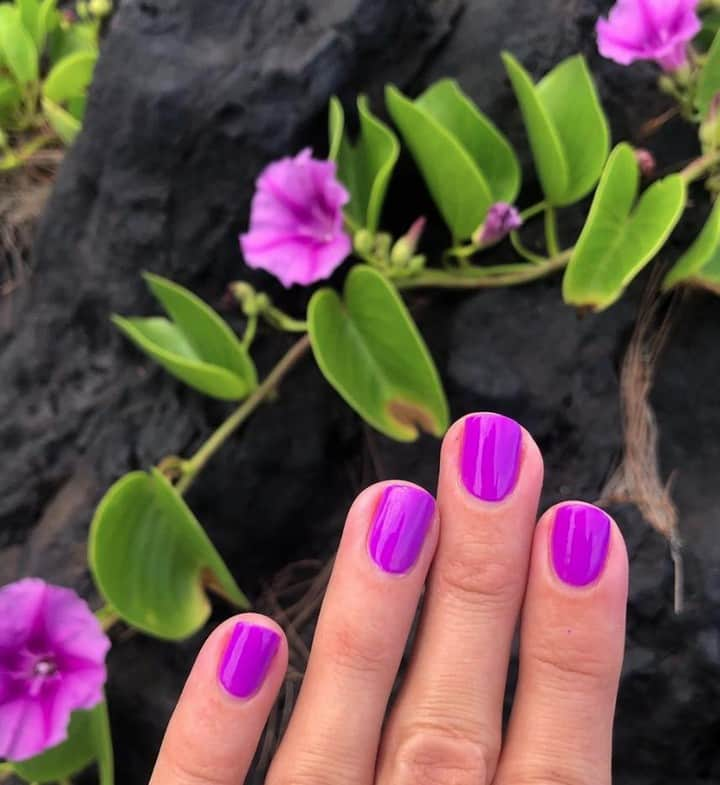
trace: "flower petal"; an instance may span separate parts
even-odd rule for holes
[[[97,665],[103,665],[110,646],[110,641],[103,631],[100,624],[85,602],[72,591],[61,587],[48,586],[44,622],[47,641],[54,653],[65,658],[71,657],[83,663],[93,663]]]
[[[0,650],[21,648],[32,634],[40,619],[46,595],[47,584],[42,580],[34,578],[27,578],[0,588]]]
[[[41,704],[29,698],[21,697],[7,703],[0,704],[0,758],[5,758],[11,761],[21,761],[32,757],[44,751],[48,746],[45,718]]]

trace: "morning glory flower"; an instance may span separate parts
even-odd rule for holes
[[[627,65],[638,60],[651,60],[657,62],[665,71],[675,71],[687,63],[687,45],[702,27],[696,11],[699,0],[618,0],[607,18],[598,20],[597,29],[599,51],[602,55],[623,65]]]
[[[110,643],[87,604],[71,590],[47,584],[40,579],[30,578],[0,587],[0,758],[21,762],[65,741],[71,713],[79,709],[91,709],[103,700],[103,688],[106,678],[105,659]]]
[[[513,205],[503,202],[497,202],[490,207],[484,222],[475,233],[473,238],[476,243],[483,246],[490,245],[500,241],[512,231],[519,228],[523,222],[519,212]]]
[[[249,231],[239,238],[246,262],[250,267],[263,269],[274,274],[286,288],[295,283],[307,285],[330,276],[351,252],[351,240],[344,230],[342,208],[350,199],[349,194],[337,179],[335,162],[313,159],[309,149],[305,149],[294,158],[284,158],[269,165],[260,175],[252,202]]]

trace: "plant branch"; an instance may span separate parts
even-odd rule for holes
[[[540,264],[528,263],[499,265],[490,267],[469,267],[452,270],[426,269],[415,276],[393,281],[398,289],[406,289],[432,287],[451,289],[493,288],[523,284],[541,278],[565,267],[570,258],[573,249],[568,249]]]
[[[680,174],[688,184],[702,177],[708,171],[720,163],[720,150],[716,150],[697,158],[680,171]]]
[[[191,458],[184,463],[184,473],[176,487],[181,494],[187,491],[196,477],[202,470],[210,459],[229,437],[248,417],[276,388],[278,384],[307,351],[310,345],[309,336],[305,335],[292,346],[253,393],[220,425]]]
[[[15,150],[8,150],[0,159],[0,171],[8,171],[20,167],[25,163],[37,152],[44,147],[53,142],[56,138],[54,134],[40,134],[29,142]]]
[[[547,209],[547,205],[545,201],[541,201],[529,207],[522,211],[520,215],[523,221],[527,221]]]

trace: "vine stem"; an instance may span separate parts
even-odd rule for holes
[[[229,437],[248,417],[275,389],[279,383],[308,350],[310,346],[309,336],[305,335],[293,345],[251,395],[220,425],[191,458],[184,463],[183,474],[176,487],[181,494],[188,490],[196,476],[204,467],[217,450],[222,446]]]
[[[554,206],[546,205],[544,214],[545,218],[545,231],[548,255],[552,258],[556,258],[560,253],[560,248],[558,239],[557,218]]]
[[[679,172],[680,174],[688,184],[702,177],[707,171],[720,163],[720,150],[716,150],[694,160]]]
[[[536,263],[499,265],[491,267],[463,268],[455,270],[427,269],[415,276],[404,279],[397,279],[393,282],[398,289],[408,289],[426,287],[433,287],[449,289],[493,288],[523,284],[541,278],[565,267],[570,258],[573,249],[568,249],[540,264]]]
[[[41,134],[33,139],[25,145],[15,150],[8,150],[0,159],[0,171],[8,171],[17,168],[25,163],[38,151],[52,142],[57,138],[52,134]]]

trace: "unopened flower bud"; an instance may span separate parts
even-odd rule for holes
[[[636,160],[642,174],[645,178],[649,178],[654,175],[656,168],[656,162],[652,153],[648,150],[644,148],[635,148],[634,151]]]
[[[374,238],[371,232],[366,229],[360,229],[355,234],[353,240],[354,248],[357,253],[363,255],[367,255],[372,254],[374,246]]]
[[[520,227],[523,222],[519,212],[513,205],[503,202],[499,202],[491,205],[484,222],[476,231],[472,238],[474,243],[479,246],[486,246],[499,242],[511,232]]]
[[[391,263],[396,266],[404,266],[408,264],[415,254],[420,239],[425,227],[426,221],[425,217],[419,217],[412,225],[406,234],[397,240],[392,248],[390,256]]]
[[[112,4],[111,0],[89,0],[88,8],[91,14],[98,18],[102,18],[110,14],[112,10]]]

